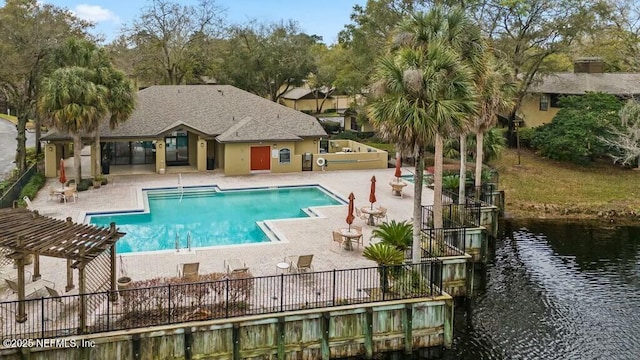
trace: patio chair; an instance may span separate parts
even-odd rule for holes
[[[357,239],[352,239],[352,243],[355,241],[358,246],[358,250],[362,244],[362,246],[364,246],[363,241],[363,234],[362,230],[363,230],[362,226],[360,226],[352,225],[351,228],[355,230],[361,234],[360,237],[356,238]]]
[[[29,211],[36,212],[36,211],[42,214],[43,212],[39,210],[37,210],[29,198],[30,197],[24,196],[23,199]]]
[[[312,264],[313,255],[303,255],[301,256],[289,256],[285,257],[285,262],[289,263],[292,269],[299,273],[311,271],[313,270]]]
[[[64,191],[64,193],[62,195],[64,202],[67,203],[71,200],[75,203],[78,196],[77,193],[77,191],[73,189],[71,189]]]
[[[32,299],[44,296],[46,292],[46,286],[55,287],[55,283],[45,280],[41,279],[34,282],[25,284],[25,299]],[[19,290],[17,282],[5,278],[5,280],[13,294],[17,294]]]
[[[52,319],[46,318],[43,320],[51,320],[51,321],[66,317],[68,312],[79,305],[79,297],[65,297],[64,300],[58,291],[54,287],[44,286],[52,302],[55,302],[59,308],[58,314],[55,314],[56,318]]]
[[[56,191],[53,187],[49,187],[48,200],[56,200],[56,201],[60,199],[60,193]]]
[[[224,265],[225,269],[228,274],[235,273],[247,273],[249,269],[246,265],[247,264],[238,259],[230,259],[228,260],[224,260]]]
[[[384,219],[387,221],[388,221],[387,210],[387,208],[383,207],[379,207],[380,212],[379,214],[375,214],[373,215],[375,220],[379,221],[378,222]]]
[[[362,220],[368,220],[368,215],[362,212],[361,212],[360,208],[356,207],[355,208],[356,217],[360,218]]]
[[[344,244],[345,240],[341,233],[337,231],[333,231],[332,234],[332,245],[337,243],[339,247],[341,252],[344,250]]]
[[[177,269],[178,277],[195,281],[198,277],[199,273],[199,262],[195,262],[197,263],[187,263],[179,264]]]

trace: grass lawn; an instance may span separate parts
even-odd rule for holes
[[[0,112],[0,119],[4,119],[9,121],[13,123],[13,124],[17,124],[17,117],[15,116],[5,114],[1,114]],[[29,130],[33,130],[35,127],[34,123],[31,120],[27,122],[26,127]]]
[[[507,149],[500,159],[490,164],[499,170],[499,188],[505,191],[506,205],[506,212],[517,217],[556,217],[560,215],[577,218],[586,217],[594,217],[614,211],[618,214],[640,213],[640,172],[613,165],[609,162],[603,162],[583,167],[542,158],[527,150],[521,150],[521,165],[518,165],[517,150]]]

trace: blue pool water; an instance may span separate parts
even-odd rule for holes
[[[187,247],[187,233],[191,234],[191,247],[200,247],[263,242],[269,241],[268,236],[258,227],[257,222],[274,219],[299,218],[309,216],[301,209],[315,206],[338,205],[344,203],[318,186],[221,191],[211,188],[185,189],[183,195],[177,190],[146,190],[149,206],[149,213],[123,213],[119,214],[91,215],[89,223],[101,226],[107,226],[114,221],[117,227],[127,234],[117,242],[116,249],[118,253],[124,253],[175,249],[177,235],[182,249]]]

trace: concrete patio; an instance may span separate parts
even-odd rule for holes
[[[353,251],[338,251],[332,244],[332,230],[346,227],[347,205],[320,207],[320,217],[272,221],[272,225],[284,241],[246,245],[236,245],[176,252],[175,250],[121,255],[127,274],[135,281],[161,277],[175,276],[180,263],[200,262],[200,273],[224,272],[224,259],[240,259],[246,263],[254,276],[273,275],[279,273],[276,265],[288,255],[314,254],[313,265],[315,271],[374,266],[376,264],[362,257],[362,247]],[[215,172],[197,173],[181,173],[182,186],[217,185],[222,189],[229,188],[258,187],[284,185],[319,184],[346,200],[350,192],[355,193],[355,207],[369,206],[368,199],[371,177],[375,174],[377,181],[376,206],[387,207],[389,220],[408,220],[412,218],[414,184],[410,183],[404,188],[404,198],[393,196],[389,182],[393,177],[394,169],[369,170],[309,172],[281,174],[260,174],[245,176],[226,177]],[[48,199],[48,187],[61,185],[54,179],[50,179],[33,202],[34,206],[45,215],[63,219],[70,216],[75,222],[84,222],[85,212],[127,210],[143,208],[137,195],[142,188],[173,187],[178,185],[178,174],[149,175],[108,175],[109,184],[100,188],[80,192],[77,202],[64,204]],[[57,290],[63,290],[65,282],[65,263],[59,259],[41,258],[41,269],[43,278],[55,282]],[[363,226],[364,246],[370,242],[373,227],[356,217],[353,224]],[[425,206],[433,203],[433,192],[425,187],[422,201]],[[73,179],[73,159],[67,159],[65,166],[68,178]],[[403,174],[410,174],[411,168],[403,168]]]

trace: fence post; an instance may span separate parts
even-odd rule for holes
[[[169,324],[173,323],[171,321],[171,284],[166,285],[168,286],[168,324]]]
[[[106,292],[107,302],[106,300],[107,308],[107,319],[106,324],[107,322],[107,329],[105,330],[109,331],[110,329],[110,308],[113,303],[111,300],[110,302],[111,292]]]
[[[332,305],[335,306],[336,304],[336,270],[334,267],[333,271],[332,284]]]
[[[41,300],[41,327],[42,331],[41,338],[45,338],[45,318],[44,301],[44,297],[41,297],[40,302]]]
[[[283,312],[284,310],[284,298],[283,300],[284,294],[284,273],[281,273],[280,276],[280,304],[280,312]]]
[[[226,290],[225,293],[226,297],[225,306],[225,317],[228,318],[229,316],[229,278],[227,277],[225,282],[226,286]]]

